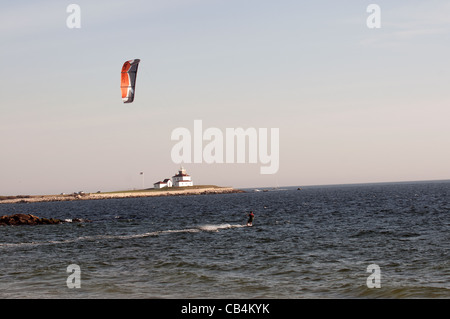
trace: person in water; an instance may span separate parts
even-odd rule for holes
[[[249,215],[248,213],[249,218],[247,222],[247,226],[252,226],[253,221],[254,219],[254,215],[253,211],[250,211]]]

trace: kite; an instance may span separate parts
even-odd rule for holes
[[[132,60],[126,61],[123,65],[121,73],[121,87],[122,99],[124,103],[129,103],[133,102],[135,93],[135,89],[136,77],[139,63],[141,59],[136,59]]]

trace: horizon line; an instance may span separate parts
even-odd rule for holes
[[[439,182],[444,182],[449,181],[450,183],[450,179],[431,179],[429,180],[416,180],[394,181],[372,182],[360,182],[346,183],[324,184],[310,184],[306,185],[300,184],[294,185],[272,186],[250,187],[239,187],[236,189],[264,188],[271,188],[294,187],[310,187],[341,186],[345,186],[358,185],[381,184],[388,184],[411,183],[416,183]]]

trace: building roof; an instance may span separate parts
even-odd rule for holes
[[[174,177],[188,176],[189,176],[191,175],[185,174],[181,174],[179,173],[173,176]]]

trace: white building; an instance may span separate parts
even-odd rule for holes
[[[154,188],[158,188],[171,187],[173,186],[172,181],[169,179],[165,179],[164,181],[160,181],[156,183],[152,184],[154,185]]]
[[[177,174],[172,177],[173,186],[176,187],[182,187],[189,186],[193,186],[193,182],[190,175],[186,174],[186,170],[182,167],[181,167]]]

